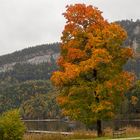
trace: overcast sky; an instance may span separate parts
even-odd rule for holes
[[[51,43],[60,41],[61,32],[63,31],[64,23],[65,25],[65,20],[62,14],[65,10],[65,6],[68,4],[80,3],[91,4],[94,6],[98,7],[103,13],[104,18],[109,20],[110,21],[114,21],[124,19],[140,19],[140,0],[0,0],[0,55],[10,53],[25,48],[36,45],[41,44]]]

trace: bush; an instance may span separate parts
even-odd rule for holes
[[[13,110],[3,113],[1,117],[0,118],[0,140],[22,140],[25,130],[25,126],[23,122],[21,120],[20,115],[18,110]]]

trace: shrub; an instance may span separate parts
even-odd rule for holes
[[[25,126],[23,122],[21,120],[20,115],[18,110],[12,110],[8,111],[2,114],[2,116],[0,118],[0,135],[1,135],[0,139],[3,140],[22,140],[25,130]]]

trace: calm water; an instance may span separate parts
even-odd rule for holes
[[[69,131],[81,129],[84,129],[85,127],[82,123],[76,122],[72,122],[57,120],[24,120],[26,126],[28,130],[37,130],[52,131]]]

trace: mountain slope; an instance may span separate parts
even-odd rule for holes
[[[27,48],[20,51],[17,51],[13,53],[1,56],[0,57],[0,72],[4,72],[8,70],[11,70],[16,63],[21,63],[21,64],[23,63],[38,64],[45,62],[51,62],[53,58],[55,61],[59,55],[59,43],[54,43],[52,44],[46,44],[40,45],[33,47]]]

